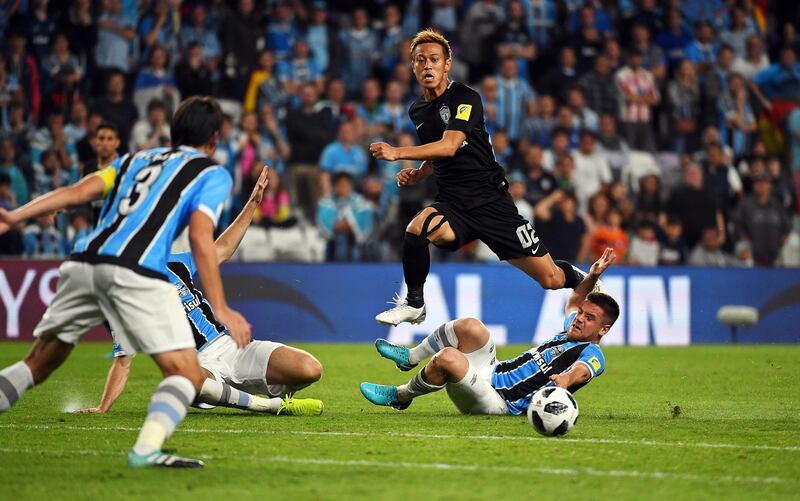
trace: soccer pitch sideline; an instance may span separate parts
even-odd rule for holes
[[[361,380],[398,384],[408,379],[367,345],[300,345],[317,356],[326,368],[322,381],[298,394],[325,400],[325,414],[315,418],[279,417],[219,409],[211,411],[193,410],[167,445],[180,453],[207,460],[205,470],[131,470],[125,464],[125,453],[134,440],[151,392],[160,379],[154,364],[145,357],[137,357],[128,389],[108,415],[70,415],[66,409],[95,404],[100,396],[109,362],[110,343],[85,343],[77,348],[67,363],[43,386],[27,393],[15,408],[0,417],[0,499],[154,498],[187,499],[235,498],[288,499],[510,499],[562,498],[620,499],[667,498],[794,499],[800,489],[800,346],[695,346],[687,348],[606,347],[607,369],[604,375],[576,395],[581,412],[575,429],[563,439],[538,437],[523,417],[460,416],[443,393],[420,398],[404,413],[372,406],[358,393]],[[0,366],[6,366],[26,353],[28,343],[0,343]],[[500,347],[499,357],[516,356],[522,346]]]

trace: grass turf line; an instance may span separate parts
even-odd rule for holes
[[[545,495],[631,498],[707,498],[714,497],[778,499],[794,497],[800,485],[800,382],[800,346],[762,346],[666,348],[607,347],[607,372],[576,395],[582,413],[575,429],[564,439],[538,439],[523,417],[459,416],[443,392],[419,399],[404,413],[371,406],[357,391],[361,380],[398,384],[408,379],[367,345],[305,345],[325,366],[324,380],[298,394],[325,400],[325,414],[318,418],[273,417],[227,410],[192,411],[168,445],[184,455],[206,456],[208,465],[203,472],[127,469],[123,455],[135,438],[150,395],[160,379],[153,363],[144,357],[136,358],[129,388],[108,415],[77,415],[65,413],[64,408],[97,404],[110,360],[105,359],[109,344],[80,345],[65,366],[44,385],[26,394],[13,410],[0,416],[0,481],[5,499],[112,497],[119,498],[169,497],[183,499],[229,496],[312,499],[400,499],[418,496],[437,499],[502,497],[521,500]],[[6,366],[26,353],[28,344],[0,344],[0,366]],[[500,357],[514,357],[522,346],[499,348]]]

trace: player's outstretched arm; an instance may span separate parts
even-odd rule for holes
[[[592,290],[600,277],[615,260],[616,256],[612,248],[606,248],[601,256],[591,267],[588,274],[580,284],[574,289],[569,298],[565,311],[568,313],[578,308]]]
[[[586,364],[580,362],[575,364],[569,371],[558,374],[551,375],[549,379],[554,382],[556,386],[566,389],[572,386],[586,382],[591,378],[591,373]]]
[[[440,140],[434,142],[416,146],[394,147],[384,142],[372,143],[370,146],[370,151],[374,158],[381,160],[393,161],[398,160],[435,160],[454,156],[467,137],[464,132],[457,130],[446,130]]]
[[[204,211],[198,210],[191,214],[189,225],[189,238],[196,266],[208,299],[218,320],[227,327],[230,334],[239,347],[245,347],[251,340],[251,326],[241,314],[228,307],[225,299],[213,237],[214,223]]]
[[[233,254],[240,244],[252,220],[254,214],[260,207],[264,192],[268,185],[268,180],[269,166],[264,166],[256,184],[247,202],[241,212],[215,242],[215,246],[218,262],[220,264],[226,262]]]
[[[132,358],[131,356],[120,356],[115,358],[109,370],[102,396],[101,401],[98,407],[83,409],[76,412],[80,413],[105,413],[110,409],[124,390],[128,380]]]
[[[101,198],[106,191],[107,183],[99,174],[91,174],[72,185],[60,188],[36,198],[23,206],[11,211],[0,208],[0,224],[0,234],[4,233],[13,225],[38,216],[95,200]]]
[[[408,186],[415,185],[432,175],[433,171],[433,167],[429,161],[425,161],[417,168],[405,168],[398,172],[396,177],[398,186]]]

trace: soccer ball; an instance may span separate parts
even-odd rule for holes
[[[574,425],[578,416],[578,404],[570,392],[560,387],[549,386],[540,389],[533,395],[527,411],[528,421],[537,432],[546,436],[556,436],[566,434]]]

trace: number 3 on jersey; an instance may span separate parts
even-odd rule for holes
[[[524,248],[528,248],[537,243],[538,245],[539,239],[535,232],[530,223],[528,223],[519,226],[516,230],[516,233],[522,247]]]
[[[150,165],[138,172],[135,178],[136,183],[134,185],[129,196],[121,200],[119,206],[118,211],[120,215],[125,216],[129,215],[134,211],[142,204],[146,197],[152,184],[157,180],[162,170],[162,162],[158,162]]]

